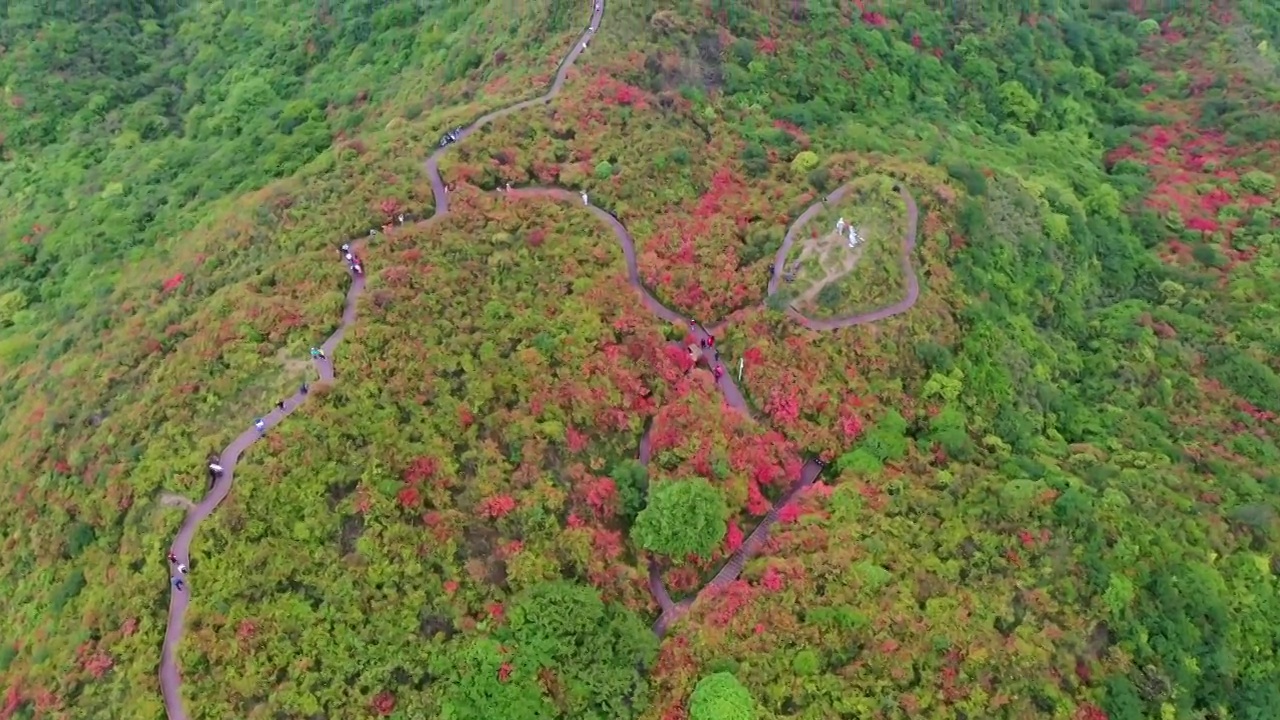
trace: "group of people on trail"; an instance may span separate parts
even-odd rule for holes
[[[313,360],[327,360],[326,354],[322,348],[314,347],[310,347],[310,355]],[[265,433],[266,427],[266,421],[262,418],[256,418],[254,422],[254,427],[260,435]],[[277,402],[275,408],[283,412],[287,409],[286,400],[281,400]],[[300,394],[307,395],[309,391],[309,383],[303,382],[299,390]],[[222,470],[220,465],[210,464],[211,473],[216,466],[219,474]]]
[[[445,133],[440,142],[440,147],[444,147],[455,142],[459,139],[460,135],[463,130],[463,126],[459,126]]]
[[[167,555],[167,559],[170,565],[176,567],[177,575],[171,575],[171,582],[174,588],[181,591],[185,589],[185,582],[184,578],[188,570],[187,566],[179,561],[174,550],[170,549]]]
[[[715,336],[701,328],[706,337],[699,339],[699,345],[705,358],[709,352],[710,356],[708,362],[712,367],[713,377],[717,382],[724,376],[724,371],[723,367],[719,361],[719,356],[718,349],[715,348]],[[700,328],[699,324],[694,320],[689,320],[690,329],[696,333]]]
[[[357,275],[362,275],[362,263],[359,257],[352,252],[349,243],[345,243],[341,246],[340,251],[347,262],[351,271]],[[371,229],[371,235],[376,234],[376,229]]]

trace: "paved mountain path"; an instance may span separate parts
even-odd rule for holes
[[[198,585],[199,577],[190,577],[184,591],[171,588],[167,627],[162,647],[159,678],[168,720],[189,720],[181,696],[181,681],[177,658],[177,649],[182,639],[192,585]],[[201,501],[191,508],[170,548],[180,562],[190,565],[190,543],[199,526],[227,496],[233,484],[235,467],[244,452],[263,434],[250,424],[220,455],[224,472]],[[589,27],[578,39],[560,66],[547,93],[538,98],[527,100],[485,115],[459,133],[459,141],[490,122],[534,105],[550,102],[561,90],[570,68],[598,27],[604,10],[602,0],[595,5]],[[339,326],[321,347],[326,356],[331,356],[350,326],[355,322],[357,303],[365,288],[365,275],[353,275]],[[435,218],[448,213],[448,197],[438,170],[438,160],[448,147],[436,149],[425,163],[432,186],[436,204]],[[262,416],[266,426],[264,432],[277,425],[310,396],[300,391],[286,401],[284,411],[277,408]],[[314,362],[322,382],[332,382],[334,378],[332,360],[316,358]]]
[[[266,425],[261,433],[251,424],[219,455],[224,471],[200,502],[186,504],[166,493],[165,504],[188,507],[187,515],[170,548],[180,562],[190,565],[190,543],[200,525],[230,493],[237,463],[255,441],[286,418],[310,396],[300,390],[285,401],[284,409],[275,408],[260,417]],[[199,586],[199,575],[189,576],[185,590],[171,589],[166,631],[161,652],[159,678],[168,720],[189,720],[181,698],[181,678],[177,658],[193,584]],[[779,500],[717,574],[699,593],[721,588],[736,579],[750,556],[762,547],[781,510],[817,479],[822,467],[810,460],[788,493]],[[697,339],[709,337],[706,329],[661,304],[642,284],[637,265],[635,242],[620,221],[608,212],[590,204],[586,209],[612,230],[624,253],[629,282],[638,292],[645,307],[664,320],[684,324]],[[600,25],[604,10],[603,0],[595,5],[589,26],[563,60],[546,94],[488,113],[457,133],[459,142],[491,122],[536,105],[549,103],[562,89],[570,69]],[[910,213],[903,263],[909,279],[908,298],[890,307],[848,318],[819,321],[792,314],[802,324],[818,331],[875,321],[904,311],[916,302],[919,287],[908,257],[914,247],[917,213],[914,199],[902,188]],[[366,276],[353,274],[339,325],[320,347],[330,357],[355,321],[357,304],[366,287]],[[663,612],[654,629],[661,636],[669,624],[691,606],[696,596],[674,604],[662,583],[656,563],[650,563],[650,585]],[[448,192],[439,172],[439,160],[453,144],[435,149],[423,164],[436,201],[432,220],[449,212]],[[510,190],[507,195],[512,198],[547,198],[562,202],[582,203],[581,194],[560,188],[535,187]],[[781,265],[798,229],[819,211],[822,203],[815,203],[794,222],[780,250],[769,286],[770,295],[775,292]],[[749,414],[749,405],[728,371],[716,383],[728,405]],[[332,359],[313,359],[320,381],[331,384],[335,379]],[[640,459],[649,462],[649,433],[641,439]],[[846,185],[831,195],[836,198],[848,189]],[[723,323],[712,326],[717,332]]]

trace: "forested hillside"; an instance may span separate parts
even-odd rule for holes
[[[190,718],[980,718],[1268,720],[1280,716],[1280,499],[1277,204],[1280,11],[1254,3],[989,3],[680,0],[632,5],[614,0],[558,97],[485,126],[442,158],[450,212],[437,219],[425,159],[446,129],[543,91],[588,21],[591,3],[196,4],[55,16],[33,5],[10,5],[0,27],[0,242],[0,403],[4,554],[0,555],[0,718],[163,718],[157,674],[168,593],[165,553],[191,499],[205,492],[204,460],[312,375],[305,354],[336,327],[348,281],[334,246],[386,225],[360,249],[369,271],[356,322],[332,356],[337,377],[244,454],[229,497],[191,544],[190,605],[179,659]],[[635,240],[637,276],[666,307],[707,324],[747,408],[681,348],[699,335],[655,315],[627,283],[626,244],[587,208],[507,187],[562,187],[611,212]],[[765,302],[776,254],[793,219],[850,180],[856,185],[796,234],[797,278]],[[909,294],[908,270],[920,295],[907,312],[831,332],[805,329],[789,307],[829,319],[889,306]],[[779,522],[739,575],[700,593],[770,512]],[[871,236],[846,267],[830,267],[832,217],[848,218]],[[813,459],[828,462],[794,503],[776,505]],[[894,255],[917,231],[906,265]]]
[[[125,273],[136,276],[138,263],[177,254],[190,243],[182,239],[210,217],[210,206],[290,176],[364,130],[422,117],[474,113],[472,101],[487,107],[527,91],[518,80],[550,62],[541,43],[566,31],[575,20],[568,8],[521,2],[518,12],[477,3],[354,2],[322,3],[308,13],[296,13],[296,4],[270,1],[238,9],[235,3],[147,3],[129,12],[95,3],[61,4],[73,13],[50,16],[41,4],[13,3],[0,27],[0,78],[4,78],[0,146],[5,168],[0,178],[3,259],[0,270],[0,326],[13,327],[0,353],[0,367],[10,369],[31,357],[48,326],[76,323],[76,338],[96,329],[84,316],[109,299]]]

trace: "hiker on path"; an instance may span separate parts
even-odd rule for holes
[[[256,419],[255,422],[255,426],[259,433],[261,434],[265,432],[265,422],[261,419]]]
[[[715,339],[714,336],[708,333],[706,343],[708,348],[713,348]]]
[[[318,358],[322,360],[327,359],[325,354],[323,350],[319,348],[313,347],[310,350],[311,357],[314,359]]]
[[[172,549],[168,552],[167,557],[168,561],[172,564],[177,562],[177,557],[175,552]]]
[[[286,401],[282,400],[278,402],[277,401],[276,408],[282,411],[284,411],[286,406],[285,407],[285,402]]]
[[[715,380],[718,381],[722,378],[724,372],[723,368],[720,364],[716,364],[713,370],[713,375]]]
[[[341,252],[345,254],[350,254],[350,247],[349,243],[344,243],[341,247]]]
[[[180,563],[177,564],[177,569],[180,575],[185,575],[188,571],[187,565]]]
[[[172,582],[173,586],[179,591],[183,591],[185,587],[184,580],[180,577],[173,577]]]
[[[581,195],[584,205],[584,206],[589,205],[589,198],[587,192],[583,191]],[[584,46],[585,48],[585,43]]]
[[[309,391],[309,385],[304,382],[300,388],[300,393],[303,395],[307,395]]]

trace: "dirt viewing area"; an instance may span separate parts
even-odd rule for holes
[[[826,318],[845,315],[880,306],[900,298],[904,291],[904,279],[899,258],[901,238],[906,230],[906,208],[892,178],[882,175],[869,175],[854,181],[850,191],[821,212],[808,223],[787,256],[781,289],[775,302],[792,308],[809,317]]]

